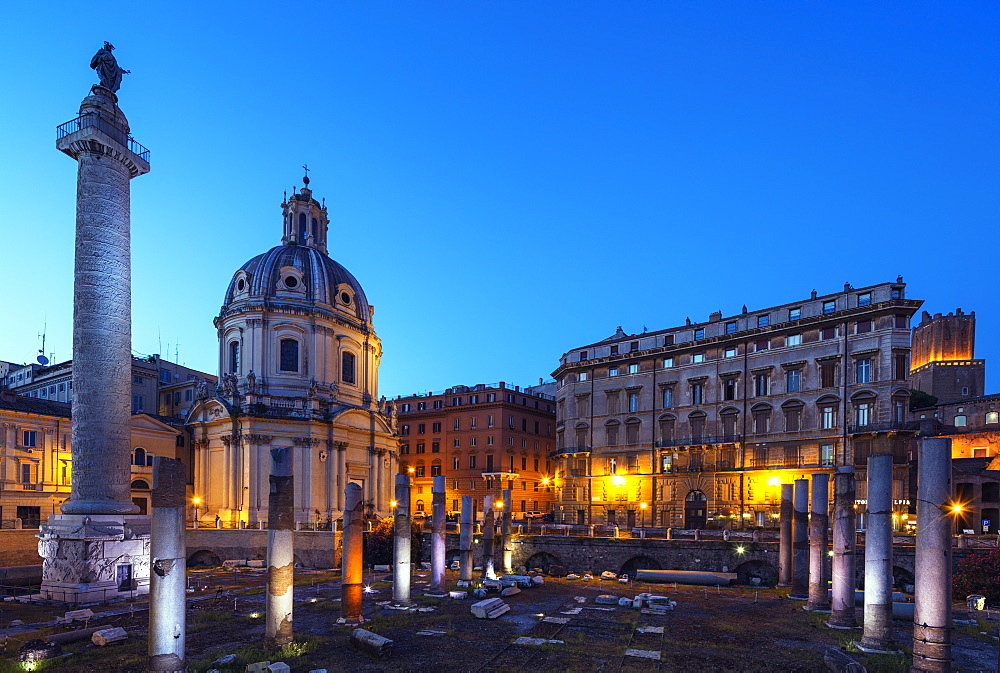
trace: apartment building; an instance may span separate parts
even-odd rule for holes
[[[619,332],[603,341],[575,348],[563,355],[554,375],[557,381],[556,486],[556,521],[631,526],[651,525],[682,528],[773,526],[780,506],[780,485],[840,466],[858,466],[858,511],[864,515],[864,466],[871,452],[892,452],[897,461],[893,499],[899,528],[912,518],[908,439],[914,435],[909,418],[910,319],[923,302],[906,298],[902,276],[895,281],[855,289],[847,283],[839,293],[819,295],[815,290],[802,300],[726,317],[715,311],[708,320],[635,335]]]
[[[486,496],[500,498],[504,489],[512,490],[513,517],[518,520],[549,513],[554,495],[552,454],[555,449],[555,410],[554,383],[524,388],[502,383],[455,386],[442,392],[396,398],[400,442],[399,472],[411,475],[413,484],[411,510],[416,516],[431,514],[433,476],[446,476],[446,506],[452,518],[459,514],[462,496],[472,496],[476,513],[481,513]]]

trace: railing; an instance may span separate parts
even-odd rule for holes
[[[130,151],[145,161],[149,162],[149,150],[134,140],[132,136],[126,133],[123,128],[97,114],[92,113],[83,115],[57,127],[57,139],[61,139],[89,127],[96,128],[121,144],[127,146]]]
[[[41,490],[40,484],[26,483],[20,483],[21,490],[27,490],[34,491]]]
[[[737,434],[730,435],[712,436],[704,435],[697,437],[693,437],[662,439],[657,442],[657,448],[661,448],[683,446],[693,446],[711,444],[734,444],[742,441],[742,436]]]
[[[866,433],[890,431],[915,431],[919,429],[919,422],[909,421],[885,421],[887,422],[871,423],[860,425],[849,425],[848,428],[849,433]]]
[[[584,453],[588,454],[591,453],[591,447],[582,446],[580,447],[565,447],[556,450],[549,455],[552,457],[557,457],[561,455],[576,454]]]

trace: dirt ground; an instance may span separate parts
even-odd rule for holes
[[[187,635],[187,655],[191,671],[243,671],[248,663],[265,660],[286,662],[293,671],[480,671],[821,671],[826,648],[846,646],[861,633],[832,630],[823,625],[824,615],[803,612],[801,602],[786,599],[787,590],[584,582],[546,578],[546,584],[504,599],[512,609],[497,620],[478,620],[469,613],[472,600],[425,598],[426,576],[414,576],[414,605],[434,608],[430,612],[393,610],[382,604],[391,598],[391,585],[369,578],[373,593],[366,594],[364,628],[394,640],[392,656],[376,661],[348,644],[351,627],[339,626],[339,582],[328,573],[298,572],[294,621],[296,641],[276,652],[263,647],[264,572],[248,570],[240,572],[192,572]],[[26,666],[17,660],[17,650],[26,640],[57,631],[51,620],[60,611],[48,606],[0,604],[0,625],[19,619],[26,625],[0,631],[4,646],[0,671],[48,670],[59,671],[145,671],[147,606],[140,601],[96,608],[93,626],[106,624],[125,627],[130,639],[101,649],[87,640],[63,646],[66,656]],[[955,671],[996,670],[997,644],[988,633],[998,622],[985,620],[955,629]],[[676,609],[664,616],[644,614],[630,607],[596,605],[594,599],[601,593],[630,598],[645,590],[675,599]],[[851,653],[871,671],[908,671],[911,636],[906,624],[897,623],[896,639],[905,652],[897,656],[869,656]],[[541,645],[514,645],[519,635],[558,641]],[[215,658],[234,653],[238,661],[227,666],[213,664]],[[625,655],[628,649],[643,651],[659,660]],[[640,633],[639,626],[663,627],[662,633]],[[544,622],[543,617],[567,619],[565,623]],[[449,572],[451,589],[458,577]],[[417,635],[422,630],[435,631],[435,635]]]

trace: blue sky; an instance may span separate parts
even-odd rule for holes
[[[395,395],[498,380],[530,385],[554,370],[563,351],[613,334],[668,327],[721,309],[726,315],[841,289],[845,281],[861,286],[905,276],[909,297],[924,299],[928,311],[977,310],[979,355],[992,363],[988,392],[1000,385],[1000,305],[997,301],[999,3],[902,2],[454,2],[248,3],[99,3],[105,22],[75,20],[73,3],[5,2],[6,45],[0,201],[6,260],[1,269],[0,359],[31,361],[47,319],[47,348],[59,360],[70,358],[75,163],[54,149],[54,126],[73,118],[94,79],[88,60],[106,38],[128,74],[119,95],[137,140],[151,149],[152,172],[132,182],[134,348],[138,353],[175,352],[187,365],[215,372],[218,348],[212,323],[231,275],[248,259],[280,242],[282,192],[300,183],[303,163],[309,163],[315,196],[326,198],[331,218],[331,254],[357,276],[376,310],[375,325],[383,341],[382,394]]]

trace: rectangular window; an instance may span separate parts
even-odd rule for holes
[[[579,381],[583,382],[588,380],[588,372],[580,372],[579,375]]]
[[[694,340],[700,340],[705,338],[705,332],[704,328],[696,328],[694,331]]]
[[[477,438],[472,436],[469,440],[469,446],[474,448],[477,444]]]
[[[732,358],[737,356],[737,348],[726,348],[724,351],[724,358]]]
[[[579,358],[580,362],[588,359],[588,353],[585,349],[584,351],[580,351]]]
[[[834,457],[834,445],[822,445],[820,448],[820,464],[826,466],[833,465]]]
[[[672,408],[673,404],[673,388],[668,387],[663,389],[662,394],[662,405],[664,409]]]
[[[664,338],[664,346],[674,345],[674,335],[670,334],[672,335],[665,335]]]
[[[867,402],[860,402],[856,404],[856,424],[859,426],[868,426],[872,421],[872,405]]]
[[[631,364],[629,365],[628,366],[628,373],[631,374],[635,374],[639,373],[639,364]]]
[[[423,443],[418,443],[417,442],[415,451],[417,454],[421,454],[425,453],[425,444]]]
[[[864,320],[856,322],[856,333],[859,334],[864,333],[868,333],[872,331],[872,320]]]
[[[836,312],[836,301],[825,301],[822,306],[822,310],[823,314],[828,314]]]
[[[692,356],[692,362],[695,363],[700,363],[704,362],[704,353],[694,353]]]
[[[736,333],[737,329],[737,322],[728,322],[725,326],[725,334],[732,334]]]
[[[425,424],[420,422],[417,426],[417,434],[425,434]]]
[[[477,417],[471,417],[470,420],[470,429],[474,430],[477,429],[478,419]]]
[[[836,427],[836,406],[831,405],[827,405],[820,408],[821,429],[831,429]]]
[[[872,360],[868,359],[860,359],[855,362],[856,370],[856,382],[860,384],[867,383],[871,383],[872,379]]]
[[[863,293],[858,295],[858,306],[862,307],[871,305],[872,298],[871,293]]]
[[[908,329],[908,323],[907,316],[903,315],[894,315],[894,328],[899,329]]]
[[[486,398],[487,403],[492,403],[496,401],[496,394],[494,393],[487,393]]]
[[[407,424],[403,424],[400,429],[400,435],[402,436],[406,436],[410,434],[410,426]]]
[[[470,395],[469,402],[469,404],[477,404],[478,402],[478,395]]]
[[[508,427],[513,430],[514,426],[515,420],[513,416],[509,416],[508,419]]]
[[[140,395],[132,395],[132,413],[142,413],[144,410],[144,396]]]
[[[610,377],[617,376],[619,372],[618,368],[617,367],[613,367],[608,369],[608,376]]]
[[[455,438],[454,440],[453,438],[453,448],[460,448],[461,444],[461,440],[459,438]]]
[[[755,396],[764,396],[768,395],[769,381],[769,374],[757,374],[754,379],[755,385]]]
[[[634,413],[639,411],[639,394],[631,391],[628,395],[628,409],[630,413]]]
[[[440,434],[441,432],[441,422],[435,422],[433,423],[432,424],[432,432],[435,434]]]
[[[459,431],[460,429],[460,420],[459,418],[455,418],[454,420],[453,418],[453,430],[455,431]]]
[[[493,415],[488,415],[487,418],[487,427],[489,428],[493,428],[494,426],[494,419]]]
[[[434,441],[436,442],[432,442],[432,453],[439,453],[440,451],[440,442]]]
[[[487,439],[487,446],[492,446],[494,443],[494,436],[488,434]]]
[[[891,299],[903,299],[903,288],[891,288]]]
[[[455,470],[459,470],[460,468],[460,457],[454,455],[453,460],[453,469]],[[455,488],[458,489],[457,482]]]
[[[667,358],[664,358],[662,362],[662,367],[665,368],[670,368],[674,366],[674,359],[671,357]]]
[[[701,383],[696,383],[691,385],[691,403],[695,405],[699,405],[703,403],[703,387]]]
[[[639,341],[633,341],[631,342],[630,343],[630,350],[631,352],[635,352],[639,350]]]
[[[461,404],[461,397],[456,397],[452,399],[452,406],[460,406]]]
[[[769,350],[769,340],[760,340],[756,341],[755,347],[755,351],[758,352],[765,351]]]
[[[793,406],[784,408],[785,422],[785,432],[795,432],[800,430],[801,408],[800,406]]]
[[[22,446],[32,448],[37,447],[37,435],[36,431],[30,430],[24,430],[22,434]]]
[[[443,408],[443,400],[435,400],[433,403],[433,408],[435,409],[439,409]]]
[[[836,338],[836,327],[828,327],[821,330],[821,338],[824,340],[828,340]]]
[[[824,363],[820,365],[821,383],[822,388],[832,387],[836,385],[835,377],[836,367],[836,363]]]
[[[289,372],[297,372],[299,368],[298,366],[299,352],[299,342],[293,339],[281,339],[279,346],[280,351],[279,364],[279,370]]]
[[[801,308],[799,307],[789,309],[788,316],[788,320],[792,321],[801,319]]]
[[[726,401],[732,401],[736,399],[737,393],[737,380],[733,378],[725,380],[723,384],[723,399]]]
[[[133,375],[132,377],[132,381],[134,385],[142,385],[144,384],[144,380],[142,376],[137,375]]]
[[[424,402],[418,402],[417,405],[417,411],[421,411],[426,409],[426,403]]]
[[[476,468],[477,456],[473,455],[469,455],[469,469],[474,469]]]
[[[792,334],[787,336],[786,341],[786,346],[794,346],[801,345],[802,341],[802,334]]]
[[[801,376],[801,370],[788,370],[786,373],[786,392],[789,393],[800,392]]]
[[[757,327],[764,327],[769,326],[769,314],[765,314],[757,316]]]
[[[620,394],[618,390],[606,393],[608,414],[616,414],[620,413]]]
[[[610,348],[610,355],[617,355],[619,352],[619,346],[617,345],[611,345]]]

